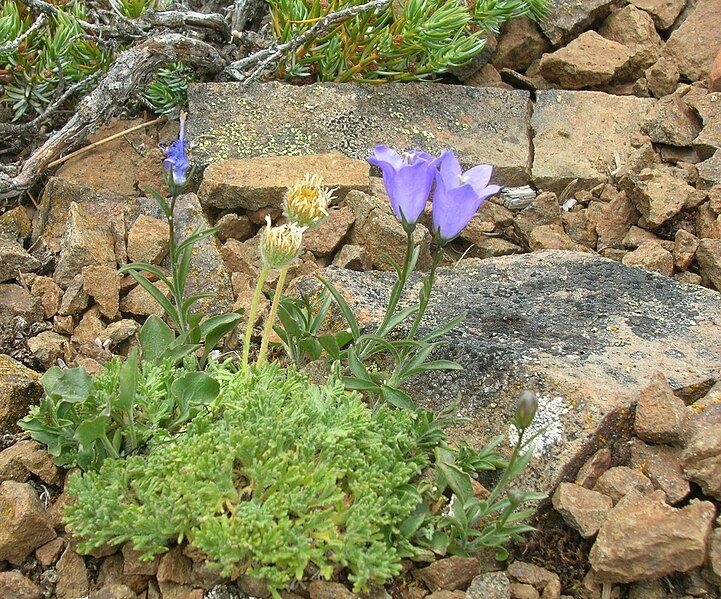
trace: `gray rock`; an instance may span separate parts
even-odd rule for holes
[[[654,104],[654,100],[641,98],[616,96],[599,92],[557,91],[538,91],[537,100],[531,120],[534,136],[534,157],[532,171],[533,180],[538,187],[560,193],[571,181],[578,179],[576,189],[590,189],[607,180],[609,172],[615,168],[615,154],[623,161],[634,151],[631,145],[632,138],[640,132],[641,123]]]
[[[416,148],[436,153],[451,146],[466,167],[487,162],[495,165],[494,182],[509,185],[520,185],[528,182],[530,156],[529,117],[530,105],[528,92],[422,83],[371,85],[320,83],[301,87],[275,82],[244,87],[238,83],[193,84],[189,90],[189,105],[195,116],[189,123],[189,137],[194,144],[193,160],[201,167],[223,158],[275,155],[302,155],[338,151],[352,158],[367,159],[374,146],[381,143],[400,150]]]
[[[14,241],[0,238],[0,283],[16,279],[20,273],[27,273],[37,270],[41,265],[40,261],[31,255],[18,243]]]
[[[409,390],[422,406],[440,410],[460,396],[459,414],[470,419],[457,433],[477,447],[497,434],[514,434],[509,428],[519,386],[538,390],[540,406],[536,425],[547,427],[539,439],[527,478],[528,487],[550,493],[562,479],[569,480],[598,446],[593,444],[602,436],[607,444],[631,428],[630,409],[651,371],[664,371],[673,389],[720,376],[721,298],[709,289],[684,287],[671,279],[591,255],[557,251],[542,251],[523,255],[492,259],[452,270],[440,269],[429,311],[420,330],[421,334],[468,309],[466,321],[446,336],[447,344],[436,357],[457,360],[465,370],[427,375],[411,383]],[[339,288],[364,323],[379,322],[394,275],[386,273],[361,273],[330,268],[321,273]],[[295,285],[308,292],[318,288],[314,278],[300,279]],[[406,302],[416,302],[418,284],[410,284]]]
[[[548,4],[548,9],[544,18],[540,23],[541,28],[554,46],[559,46],[571,40],[590,27],[594,22],[603,18],[608,15],[612,7],[618,4],[613,0],[587,0],[583,2],[572,0],[551,0]]]
[[[488,572],[475,577],[472,582],[466,593],[467,599],[510,599],[510,582],[505,572]]]

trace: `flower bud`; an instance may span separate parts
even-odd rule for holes
[[[283,268],[291,264],[299,254],[302,244],[302,235],[306,227],[301,227],[292,222],[275,227],[271,226],[270,216],[266,216],[266,221],[267,225],[262,235],[260,245],[261,256],[266,267],[271,268]]]
[[[524,492],[519,489],[513,488],[507,492],[507,497],[511,506],[515,507],[519,505],[524,501],[525,497]]]
[[[322,176],[305,174],[304,180],[288,188],[283,205],[284,214],[290,221],[300,226],[311,228],[316,226],[328,216],[328,206],[332,198],[332,191],[323,186]]]
[[[517,428],[522,430],[528,428],[531,424],[538,408],[538,403],[536,395],[532,390],[525,390],[520,393],[517,405],[516,413],[513,421]]]

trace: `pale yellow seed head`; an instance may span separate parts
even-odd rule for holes
[[[302,236],[307,227],[302,227],[292,222],[277,226],[271,226],[270,216],[266,215],[266,221],[267,225],[261,237],[260,250],[264,264],[269,268],[283,268],[291,264],[299,254],[302,244]]]
[[[288,188],[283,204],[284,214],[289,220],[301,226],[311,228],[316,226],[328,216],[328,207],[333,198],[333,191],[323,186],[323,178],[316,174],[311,175],[306,174],[302,181]]]

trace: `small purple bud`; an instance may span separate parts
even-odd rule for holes
[[[528,428],[532,423],[538,408],[538,401],[535,393],[530,390],[523,390],[519,396],[515,416],[513,422],[519,430],[523,430]]]
[[[178,139],[172,142],[165,150],[165,158],[163,161],[163,165],[167,172],[169,183],[176,187],[183,187],[187,181],[187,172],[191,166],[186,154],[188,142],[185,138],[185,122],[186,116],[184,112],[180,113],[180,129]]]

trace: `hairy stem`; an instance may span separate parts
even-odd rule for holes
[[[273,331],[273,327],[288,270],[288,266],[280,270],[280,272],[269,314],[265,322],[260,351],[255,365],[260,366],[264,364],[270,337]]]
[[[249,359],[250,345],[253,327],[256,317],[262,289],[269,272],[269,268],[265,267],[260,272],[258,280],[252,299],[250,308],[243,342],[242,365],[243,372],[247,374],[249,367]]]
[[[411,327],[406,338],[410,340],[414,339],[418,328],[422,320],[429,303],[432,290],[435,280],[436,270],[443,254],[441,247],[434,255],[430,271],[424,283],[420,294],[419,303],[419,307]]]

